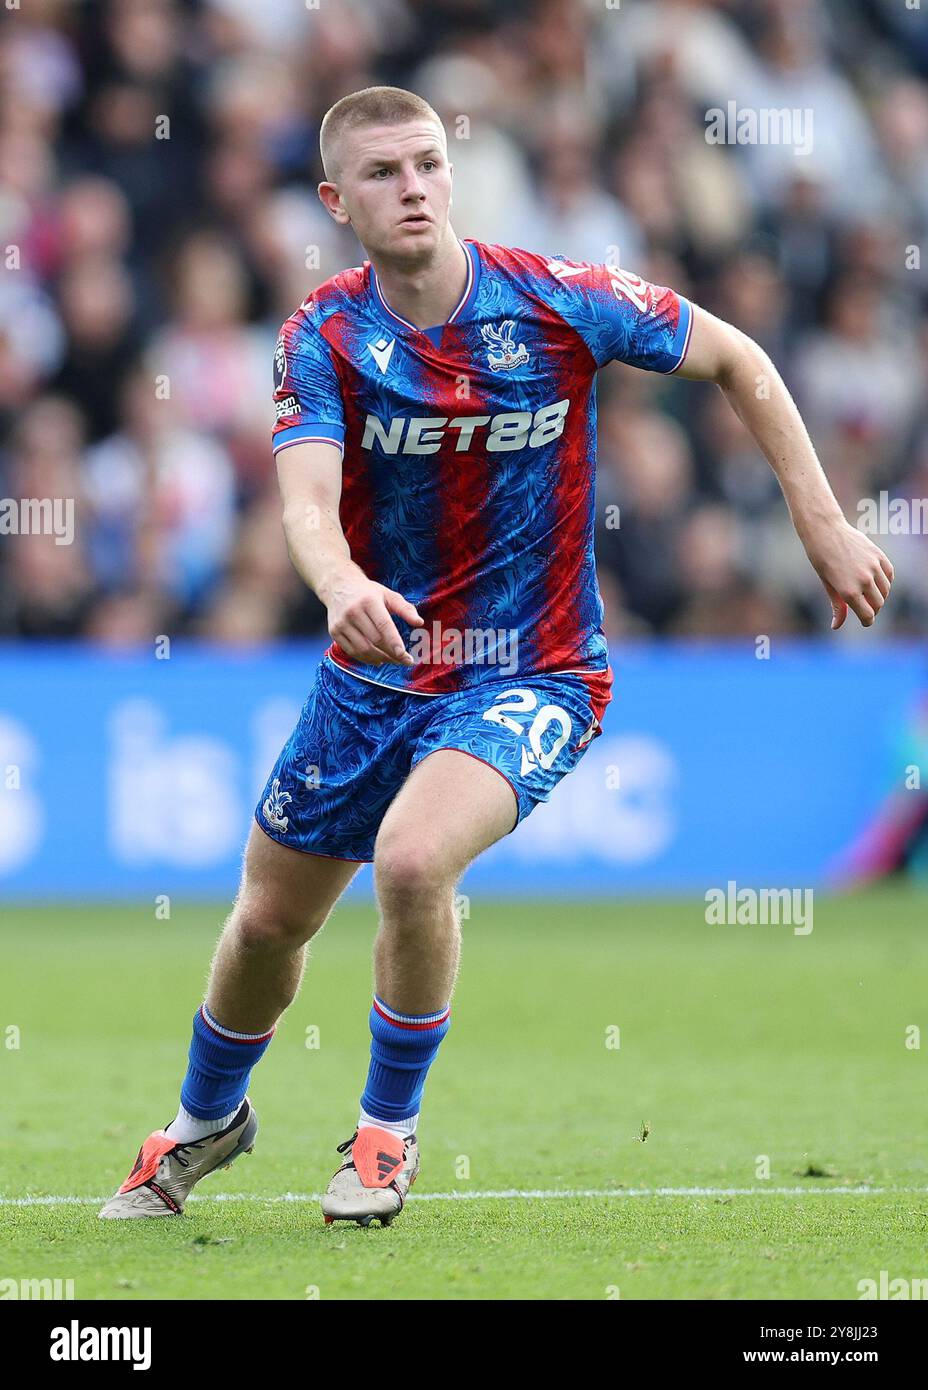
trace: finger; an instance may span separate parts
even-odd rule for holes
[[[879,552],[881,569],[891,583],[894,579],[894,568],[888,557],[881,551]]]
[[[361,655],[367,645],[359,631],[353,625],[343,622],[331,630],[332,637],[345,654],[353,660],[361,660]]]
[[[874,579],[863,589],[863,596],[870,605],[876,615],[884,605],[885,599],[884,595],[880,589],[876,580]]]
[[[864,627],[869,627],[875,619],[875,613],[864,593],[849,595],[846,602]]]
[[[412,665],[413,661],[404,644],[396,626],[385,607],[377,603],[376,608],[380,610],[366,616],[372,630],[372,641],[382,650],[388,653],[391,660],[399,664]]]
[[[388,654],[378,649],[357,625],[346,621],[341,624],[338,630],[331,633],[339,645],[351,659],[368,664],[379,665],[387,663],[391,660]]]
[[[379,601],[375,599],[372,611],[366,608],[361,610],[354,615],[354,622],[363,634],[366,641],[372,649],[380,653],[380,660],[396,664],[409,665],[413,663],[392,620],[382,607]]]
[[[842,627],[846,619],[848,610],[847,606],[844,602],[830,586],[827,586],[830,600],[832,605],[833,613],[831,627],[831,631],[836,631]]]
[[[376,660],[378,664],[399,659],[398,654],[391,651],[390,644],[384,641],[373,613],[362,603],[352,608],[349,613],[342,617],[340,627],[347,634],[351,634],[356,646],[356,659],[367,659],[361,656],[361,651],[378,653]],[[402,650],[398,633],[394,627],[393,635]],[[375,604],[374,612],[379,605]]]
[[[884,601],[888,597],[891,586],[891,582],[881,567],[876,571],[873,581],[882,596]]]
[[[385,605],[389,611],[401,617],[412,626],[420,627],[425,626],[424,621],[415,606],[397,592],[390,589],[384,588],[383,597]]]

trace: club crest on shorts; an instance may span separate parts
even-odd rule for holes
[[[482,325],[481,333],[488,349],[488,363],[492,371],[500,372],[510,371],[529,362],[529,354],[523,343],[516,345],[516,320],[506,320],[497,327],[491,324]]]
[[[289,818],[283,814],[284,807],[293,800],[291,795],[281,790],[279,777],[273,779],[270,795],[263,802],[263,814],[268,825],[282,832],[287,832],[289,824]]]

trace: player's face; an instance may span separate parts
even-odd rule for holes
[[[448,161],[443,128],[431,121],[423,120],[397,126],[367,126],[343,135],[339,150],[340,169],[337,184],[320,184],[320,195],[336,220],[350,223],[366,251],[373,256],[413,264],[427,261],[442,241],[448,225],[452,171]]]

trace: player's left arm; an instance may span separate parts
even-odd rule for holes
[[[689,346],[675,374],[692,379],[715,381],[756,441],[777,476],[798,535],[831,600],[833,610],[832,629],[842,626],[850,607],[864,626],[871,626],[887,598],[893,578],[893,565],[881,549],[845,519],[820,463],[799,412],[775,366],[759,345],[738,329],[694,305]]]

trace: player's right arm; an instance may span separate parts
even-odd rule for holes
[[[414,626],[423,626],[421,618],[405,597],[368,578],[352,560],[339,518],[345,426],[344,404],[338,367],[315,299],[311,295],[282,327],[274,354],[274,397],[276,412],[273,439],[283,506],[283,522],[290,557],[298,574],[327,608],[329,632],[346,656],[363,664],[413,664],[391,614],[395,614]]]
[[[391,615],[396,614],[414,627],[424,623],[414,606],[400,594],[368,578],[352,560],[339,518],[342,466],[341,450],[335,443],[318,441],[293,444],[277,454],[278,479],[283,502],[283,525],[291,561],[299,575],[327,608],[329,633],[348,657],[365,664],[413,664]]]

